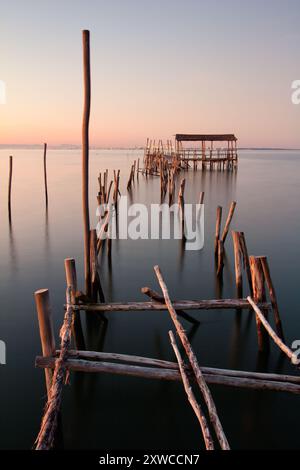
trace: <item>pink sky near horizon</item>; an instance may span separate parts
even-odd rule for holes
[[[82,60],[81,29],[91,29],[92,107],[90,126],[90,145],[108,147],[143,146],[147,137],[166,140],[176,133],[235,133],[240,147],[277,147],[300,148],[300,136],[299,131],[300,107],[291,103],[291,82],[300,77],[300,70],[295,60],[299,35],[297,28],[300,8],[294,0],[288,0],[289,8],[284,8],[278,0],[267,1],[263,7],[257,0],[243,6],[235,0],[227,0],[226,7],[215,1],[193,1],[167,0],[163,5],[155,0],[151,5],[133,0],[113,0],[114,7],[106,2],[91,0],[87,9],[83,1],[45,2],[37,7],[33,0],[28,0],[26,8],[17,0],[12,0],[4,9],[0,22],[0,79],[6,83],[7,103],[0,106],[0,144],[38,144],[44,142],[52,145],[81,144],[82,97]],[[74,14],[70,16],[68,8],[72,5]]]

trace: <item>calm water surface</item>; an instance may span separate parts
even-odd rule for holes
[[[42,150],[2,150],[0,154],[0,250],[0,288],[1,292],[0,337],[7,344],[7,365],[0,367],[0,448],[31,448],[38,431],[45,401],[44,372],[34,367],[35,357],[41,352],[33,292],[40,288],[49,287],[57,337],[62,320],[65,291],[64,257],[76,258],[79,286],[83,290],[83,248],[81,219],[80,150],[48,151],[48,175],[49,211],[45,212],[43,180]],[[159,290],[153,269],[154,264],[160,265],[173,298],[211,298],[235,296],[233,255],[231,236],[227,241],[223,287],[216,283],[213,254],[213,242],[216,206],[221,204],[226,215],[231,200],[239,201],[231,228],[245,232],[249,253],[255,255],[267,255],[278,297],[287,342],[300,338],[299,283],[300,246],[299,242],[300,220],[300,153],[295,151],[240,152],[240,162],[237,174],[222,172],[186,172],[186,202],[196,202],[201,190],[205,191],[205,245],[202,251],[184,251],[179,241],[113,241],[111,266],[106,256],[100,257],[102,282],[107,300],[143,300],[140,287],[147,286]],[[202,449],[199,427],[180,384],[117,376],[78,373],[71,376],[71,386],[65,386],[62,411],[64,448],[173,449]],[[299,448],[298,425],[300,418],[299,396],[284,393],[262,392],[211,386],[221,420],[232,448]],[[227,310],[192,313],[201,321],[197,327],[183,321],[201,365],[218,367],[293,373],[292,369],[273,346],[269,357],[258,357],[254,315],[244,310],[242,314]],[[82,317],[89,349],[132,354],[174,360],[173,351],[169,343],[168,332],[172,325],[167,312],[107,313],[107,322],[95,320],[91,328],[84,313]],[[138,151],[105,151],[95,150],[91,152],[90,175],[91,227],[96,225],[97,172],[116,168],[121,170],[121,192],[125,194],[130,164],[142,153]],[[159,178],[149,178],[147,184],[141,176],[132,191],[133,202],[159,202]],[[12,219],[8,224],[7,201],[8,157],[14,155]]]

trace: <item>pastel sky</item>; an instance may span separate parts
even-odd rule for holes
[[[6,83],[7,103],[0,106],[0,144],[15,143],[80,144],[82,111],[82,54],[81,29],[91,30],[92,93],[91,145],[104,146],[124,146],[143,145],[147,137],[167,139],[176,133],[234,132],[238,136],[240,146],[300,147],[300,107],[291,103],[291,82],[300,78],[300,0],[75,0],[0,0],[0,79]]]

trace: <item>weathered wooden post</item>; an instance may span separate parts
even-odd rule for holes
[[[34,294],[36,306],[38,317],[40,337],[42,348],[42,352],[45,357],[54,356],[56,347],[55,342],[52,314],[50,306],[49,291],[48,289],[40,289],[42,290],[37,290]],[[51,386],[52,380],[52,373],[51,369],[45,368],[45,377],[48,399]]]
[[[255,303],[264,302],[266,297],[265,294],[264,280],[264,276],[261,263],[259,257],[251,256],[249,258],[250,263],[250,267],[252,279],[253,299]],[[256,315],[256,321],[258,341],[258,345],[259,351],[263,351],[265,348],[265,337],[263,329],[262,324],[258,316]]]
[[[218,256],[217,273],[217,277],[222,276],[223,272],[224,264],[224,247],[223,242],[222,240],[218,240]]]
[[[239,237],[240,233],[238,232],[232,231],[233,243],[234,249],[235,271],[236,284],[237,296],[239,298],[241,298],[243,294],[243,284],[242,271],[241,254]]]
[[[268,261],[266,256],[261,256],[260,259],[264,275],[268,289],[271,302],[274,315],[276,328],[278,336],[284,341],[284,337],[282,325],[280,317],[276,294],[274,286],[272,280],[269,267]]]
[[[248,280],[250,294],[251,296],[253,295],[252,282],[251,272],[250,268],[248,251],[245,237],[244,232],[238,232],[239,234],[239,244],[241,252],[243,256],[243,260],[244,268],[246,271],[247,276]]]
[[[91,273],[91,297],[93,302],[97,302],[98,292],[99,294],[100,302],[104,302],[105,300],[99,275],[98,270],[97,242],[97,234],[95,229],[90,231],[90,251]],[[109,216],[107,213],[107,220],[109,220]],[[100,242],[102,237],[101,236],[99,240]]]
[[[181,181],[178,197],[178,204],[180,205],[181,209],[183,209],[184,201],[184,197],[185,183],[185,179],[184,177]]]
[[[47,147],[47,143],[44,143],[44,153],[43,157],[44,169],[44,180],[45,190],[45,194],[46,208],[48,205],[48,198],[47,181],[47,172],[46,161]]]
[[[13,158],[11,155],[9,158],[9,175],[8,192],[8,202],[9,220],[11,217],[11,197],[12,181],[13,163]]]
[[[221,239],[224,245],[228,233],[231,221],[232,220],[236,205],[236,203],[234,200],[231,204],[227,218],[223,231]]]
[[[203,204],[204,200],[204,196],[205,194],[202,190],[200,193],[199,199],[199,203],[200,205]]]
[[[90,61],[90,32],[87,30],[83,30],[82,34],[83,44],[83,66],[84,88],[84,103],[82,129],[82,194],[83,214],[84,236],[84,257],[85,279],[85,287],[86,295],[90,295],[91,284],[90,265],[90,257],[89,234],[90,230],[89,209],[89,124],[90,112],[91,90]]]
[[[71,258],[66,258],[64,261],[67,287],[71,287],[71,303],[75,305],[76,303],[77,279],[75,259]],[[74,319],[72,327],[73,334],[76,348],[80,350],[85,350],[85,344],[83,332],[81,322],[80,316],[80,312],[76,310],[73,310],[73,315]]]
[[[216,257],[218,253],[218,244],[220,236],[220,230],[222,215],[222,207],[218,205],[217,210],[216,220],[215,237],[215,243],[214,247],[215,255]]]

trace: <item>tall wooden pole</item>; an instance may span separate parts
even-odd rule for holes
[[[9,158],[9,175],[8,192],[8,202],[9,220],[11,217],[11,195],[12,181],[13,163],[13,158],[11,155]]]
[[[90,34],[88,30],[83,30],[82,34],[83,44],[83,65],[84,87],[84,103],[82,129],[82,194],[83,214],[84,236],[84,258],[85,280],[85,290],[87,295],[90,295],[91,284],[90,265],[90,256],[89,235],[90,231],[89,208],[89,124],[90,112],[91,90],[90,63]]]
[[[44,154],[43,158],[44,166],[44,176],[45,192],[46,208],[48,205],[48,198],[47,181],[47,172],[46,161],[47,147],[47,143],[44,143]]]

